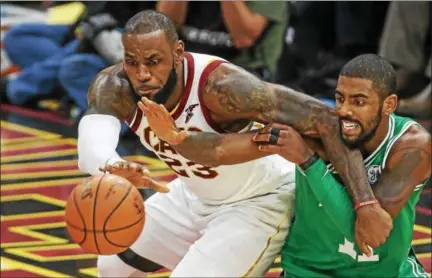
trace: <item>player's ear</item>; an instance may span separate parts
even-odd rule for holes
[[[387,115],[389,115],[393,113],[396,109],[397,108],[398,98],[396,94],[391,94],[384,99],[383,108],[383,113]]]
[[[174,54],[175,64],[177,65],[181,63],[182,63],[184,54],[184,45],[183,41],[179,40],[178,39],[175,43],[174,48]]]

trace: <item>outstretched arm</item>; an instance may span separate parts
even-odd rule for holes
[[[81,171],[94,175],[106,171],[124,177],[137,187],[150,188],[160,192],[169,192],[168,188],[162,184],[148,177],[149,173],[147,169],[143,166],[133,162],[127,162],[120,157],[116,150],[119,140],[121,121],[130,121],[135,112],[136,104],[133,96],[133,92],[127,81],[121,78],[117,74],[121,69],[121,65],[116,65],[101,72],[96,76],[90,85],[88,95],[89,109],[79,123],[78,142],[78,165]]]
[[[165,107],[143,97],[138,104],[139,108],[143,111],[152,130],[158,138],[167,142],[178,152],[188,159],[204,166],[215,167],[222,165],[229,165],[241,163],[253,160],[262,157],[269,155],[259,151],[258,146],[252,139],[256,131],[243,133],[231,133],[221,134],[209,132],[202,132],[180,131],[176,126],[174,121]]]
[[[203,100],[208,109],[213,113],[232,120],[243,119],[255,120],[264,123],[279,123],[291,126],[303,135],[320,138],[329,159],[335,167],[347,187],[353,202],[357,203],[374,199],[374,195],[367,181],[364,168],[356,165],[363,165],[363,159],[359,150],[351,150],[345,146],[340,135],[339,121],[334,111],[323,103],[309,96],[279,85],[263,82],[253,75],[231,64],[223,63],[216,68],[209,76],[203,88]],[[196,148],[200,148],[197,143]]]

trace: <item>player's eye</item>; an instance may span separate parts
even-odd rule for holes
[[[362,106],[366,105],[366,102],[363,100],[357,100],[356,103],[357,106]]]
[[[135,66],[137,64],[135,60],[128,59],[127,58],[126,63],[131,66]]]
[[[159,62],[159,60],[154,59],[149,61],[149,65],[157,65]]]

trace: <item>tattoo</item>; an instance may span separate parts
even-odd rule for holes
[[[220,144],[222,140],[223,135],[215,133],[207,132],[200,132],[196,133],[194,132],[189,134],[189,135],[181,144],[172,146],[175,150],[185,157],[194,162],[200,164],[204,166],[214,167],[219,166],[220,162],[219,152],[218,152]]]
[[[398,206],[402,207],[411,194],[413,187],[423,182],[417,175],[418,173],[424,165],[430,166],[430,153],[425,149],[417,147],[408,147],[395,151],[391,156],[401,156],[395,166],[384,170],[378,182],[375,186],[375,194],[383,206]]]
[[[363,165],[363,158],[359,150],[351,150],[344,144],[340,132],[338,116],[327,105],[310,96],[295,91],[283,86],[264,82],[243,70],[231,65],[222,64],[210,75],[204,89],[204,99],[208,100],[209,105],[216,101],[214,113],[233,119],[244,119],[255,120],[266,124],[274,122],[291,126],[303,135],[311,137],[320,138],[328,157],[340,175],[353,201],[356,202],[374,199],[372,190],[368,183],[365,168],[357,165]]]
[[[89,108],[86,114],[105,114],[114,116],[123,121],[130,121],[134,114],[137,106],[133,90],[127,80],[121,78],[117,75],[116,66],[109,71],[102,71],[96,76],[89,87],[88,98]]]
[[[244,71],[235,70],[231,71],[233,66],[226,66],[217,68],[209,77],[204,87],[204,95],[215,94],[218,103],[225,114],[234,116],[237,114],[244,115],[239,118],[250,118],[255,116],[259,116],[266,119],[266,122],[271,122],[272,114],[275,110],[276,104],[276,100],[273,95],[269,93],[268,85],[251,74]],[[245,114],[250,116],[249,117],[245,117]]]

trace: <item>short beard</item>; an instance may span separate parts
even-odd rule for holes
[[[153,101],[154,101],[159,104],[166,104],[167,100],[171,96],[175,89],[177,84],[178,76],[178,75],[173,62],[173,65],[168,77],[168,79],[164,86],[155,94]]]
[[[370,141],[375,135],[381,121],[382,115],[381,116],[382,108],[383,104],[381,103],[376,117],[374,121],[373,122],[373,127],[371,131],[370,131],[366,134],[361,134],[358,139],[352,142],[346,141],[348,140],[343,140],[346,146],[350,149],[362,149],[366,143]],[[342,136],[342,126],[340,126],[340,131]]]

